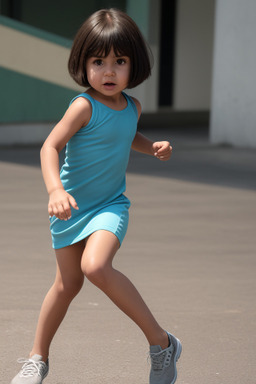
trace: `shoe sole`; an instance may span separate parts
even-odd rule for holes
[[[176,341],[176,349],[174,357],[175,363],[175,374],[174,378],[170,384],[174,384],[176,382],[177,376],[177,371],[176,364],[180,357],[182,350],[182,346],[180,340],[171,334],[169,332],[169,334],[172,338],[173,339]]]

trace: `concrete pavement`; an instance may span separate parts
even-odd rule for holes
[[[255,360],[256,334],[256,151],[226,147],[213,147],[208,142],[207,133],[201,130],[166,130],[158,133],[147,131],[149,137],[170,140],[174,146],[172,161],[164,163],[140,154],[132,153],[127,178],[127,194],[132,202],[128,234],[115,260],[115,266],[125,273],[134,283],[163,327],[177,335],[183,343],[183,353],[178,364],[179,370],[177,384],[255,384],[256,370]],[[1,223],[0,252],[0,337],[1,341],[0,356],[1,383],[8,383],[19,368],[16,358],[27,355],[31,346],[40,305],[54,277],[55,259],[51,248],[47,214],[47,197],[40,172],[38,148],[0,148],[0,201]],[[74,301],[52,345],[50,360],[51,370],[45,384],[120,384],[147,384],[150,366],[147,362],[147,344],[140,330],[124,315],[97,289],[86,281],[83,290]]]

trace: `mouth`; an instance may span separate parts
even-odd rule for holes
[[[107,82],[103,84],[104,86],[108,87],[112,87],[116,85],[116,84],[111,82]]]

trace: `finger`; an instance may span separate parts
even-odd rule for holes
[[[155,154],[155,156],[163,154],[166,150],[166,146],[165,146],[161,144],[162,145],[156,145],[155,150],[154,156]]]
[[[64,203],[63,206],[65,215],[65,219],[67,220],[71,218],[71,210],[70,206],[69,201],[68,201]]]
[[[168,158],[164,156],[157,156],[157,160],[158,159],[162,161],[164,161],[168,160]]]
[[[158,149],[157,153],[160,154],[169,153],[171,149],[171,147],[169,143],[167,142],[168,143],[163,143],[162,146]]]
[[[163,148],[157,152],[157,156],[158,158],[162,157],[160,158],[165,158],[169,159],[172,153],[172,148],[171,146],[167,146],[169,147],[165,147],[163,150]]]
[[[54,215],[52,206],[50,205],[48,205],[48,213],[51,218],[53,215]]]
[[[53,206],[53,210],[54,216],[61,220],[65,219],[64,218],[63,212],[64,212],[62,205],[58,204],[57,204]]]
[[[66,221],[70,219],[71,217],[71,209],[68,201],[66,202],[62,202],[60,206],[59,207],[59,216],[61,220],[65,220]]]
[[[159,159],[169,159],[171,155],[170,151],[166,152],[160,153],[155,154],[155,156]]]
[[[57,206],[54,205],[52,208],[53,215],[57,217],[58,217],[58,210]]]
[[[77,204],[75,198],[74,200],[73,196],[69,195],[69,202],[74,209],[78,210],[79,208]]]
[[[163,155],[158,155],[157,157],[159,160],[166,161],[170,159],[171,155],[170,151],[169,153],[161,154]]]

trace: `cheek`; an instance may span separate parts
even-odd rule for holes
[[[123,81],[129,82],[130,78],[130,69],[128,68],[123,71],[122,72],[121,76],[122,76]]]
[[[95,72],[92,68],[88,68],[87,71],[87,78],[89,82],[91,82],[95,81],[97,76]]]

